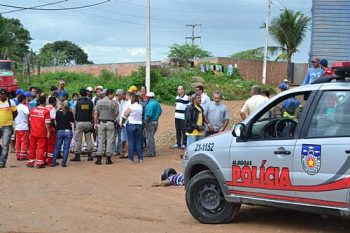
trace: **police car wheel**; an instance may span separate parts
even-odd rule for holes
[[[227,202],[224,197],[224,195],[214,175],[210,171],[206,170],[201,172],[197,174],[191,179],[187,185],[186,192],[186,203],[189,210],[193,217],[199,221],[203,223],[210,224],[227,223],[232,221],[237,215],[240,209],[240,205]]]

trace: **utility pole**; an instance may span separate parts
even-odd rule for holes
[[[264,84],[266,84],[267,68],[267,64],[268,48],[268,44],[269,26],[271,10],[271,0],[267,0],[267,14],[265,26],[265,38],[264,55],[263,67],[262,82]]]
[[[151,58],[151,54],[150,35],[150,0],[146,0],[146,70],[145,85],[148,93],[149,92],[151,91],[151,81],[150,72]]]
[[[189,24],[185,26],[190,27],[192,27],[192,36],[188,36],[184,38],[189,39],[193,40],[192,41],[192,46],[194,45],[194,41],[197,39],[201,38],[201,36],[195,36],[195,27],[200,26],[202,25],[200,24]]]

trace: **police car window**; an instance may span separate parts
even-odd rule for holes
[[[253,140],[286,139],[294,138],[294,134],[299,120],[308,97],[310,93],[298,93],[294,95],[290,95],[283,98],[271,107],[265,110],[263,114],[253,124],[250,138]]]
[[[310,137],[333,137],[350,136],[350,91],[325,91],[319,101],[312,119],[309,130],[307,136]]]

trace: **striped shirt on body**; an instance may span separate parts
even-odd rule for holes
[[[176,105],[175,110],[175,117],[176,119],[180,119],[184,120],[185,118],[185,111],[190,102],[189,99],[190,98],[186,95],[185,95],[181,97],[179,96],[177,96],[175,102]]]

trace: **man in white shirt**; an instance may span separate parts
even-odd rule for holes
[[[190,103],[189,98],[185,93],[184,87],[180,85],[177,89],[178,96],[176,96],[175,103],[175,119],[176,139],[176,144],[171,148],[178,149],[185,149],[187,141],[187,137],[185,131],[185,112],[187,107]]]
[[[267,101],[269,100],[267,97],[262,95],[262,91],[260,86],[256,85],[254,86],[253,86],[251,90],[251,94],[252,96],[247,100],[246,100],[244,105],[240,111],[240,115],[243,121],[244,120],[248,117],[248,116],[254,112]]]
[[[16,139],[15,149],[16,155],[17,160],[25,160],[28,158],[27,154],[29,142],[29,128],[28,124],[29,122],[28,118],[30,111],[29,113],[29,108],[26,104],[26,97],[22,94],[18,96],[19,105],[17,106],[17,110],[18,114],[15,119],[15,124],[14,124]]]
[[[200,94],[201,98],[201,104],[200,104],[203,109],[207,108],[206,107],[211,101],[209,97],[205,92],[204,94],[204,87],[202,85],[198,85],[195,90],[196,92],[196,93]]]

